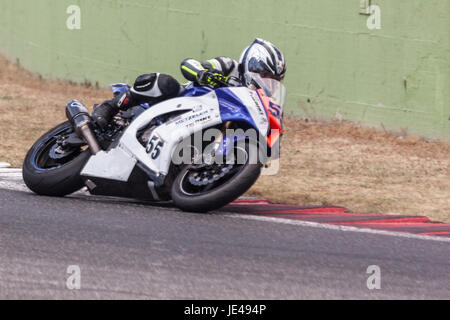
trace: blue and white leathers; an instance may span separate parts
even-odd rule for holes
[[[169,170],[174,150],[181,141],[199,131],[230,121],[236,121],[245,122],[249,128],[253,128],[263,136],[267,135],[269,128],[268,115],[256,91],[243,87],[230,87],[213,90],[209,87],[188,85],[181,96],[158,103],[152,106],[139,115],[125,130],[116,146],[106,151],[101,151],[91,157],[81,171],[81,175],[121,181],[128,181],[131,173],[136,165],[156,179],[164,179]],[[144,128],[155,118],[165,114],[176,112],[182,112],[179,116],[160,125],[152,131],[149,142],[158,144],[158,152],[148,153],[149,148],[142,145],[137,138],[138,131]],[[120,84],[110,85],[115,94],[128,89],[128,85]]]

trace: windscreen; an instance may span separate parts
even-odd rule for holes
[[[257,73],[251,73],[252,78],[260,88],[263,90],[264,94],[274,100],[274,102],[282,108],[283,108],[285,101],[286,90],[284,86],[281,81],[271,78],[266,77],[262,77]]]

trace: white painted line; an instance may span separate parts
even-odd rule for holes
[[[22,179],[22,170],[19,168],[0,168],[0,188],[5,189],[19,191],[27,191],[28,189],[25,185]]]
[[[20,173],[21,175],[22,170],[18,168],[1,168],[0,166],[0,173],[1,175],[6,174],[18,174]]]
[[[435,236],[421,235],[403,232],[396,232],[364,228],[360,228],[348,226],[335,225],[325,224],[314,222],[305,221],[288,219],[271,217],[267,217],[231,213],[223,215],[233,218],[261,221],[293,225],[311,227],[334,230],[341,231],[360,232],[365,233],[386,235],[406,238],[426,240],[430,240],[444,242],[450,242],[450,238],[441,237]]]
[[[11,164],[7,162],[0,162],[0,168],[10,168],[11,166]]]
[[[0,189],[4,189],[16,191],[29,191],[29,190],[25,185],[24,183],[19,183],[15,181],[5,180],[0,180]]]

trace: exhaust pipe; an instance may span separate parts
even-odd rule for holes
[[[95,136],[93,132],[92,127],[91,118],[87,109],[82,103],[76,100],[72,100],[67,103],[66,108],[66,115],[68,119],[74,128],[78,136],[86,141],[89,147],[91,153],[94,155],[100,151],[101,149]]]

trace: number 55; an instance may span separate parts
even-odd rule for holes
[[[164,145],[164,142],[160,141],[157,141],[160,139],[156,136],[153,136],[149,142],[146,149],[147,153],[151,154],[151,158],[155,160],[156,159],[160,156],[161,150],[161,149]]]

